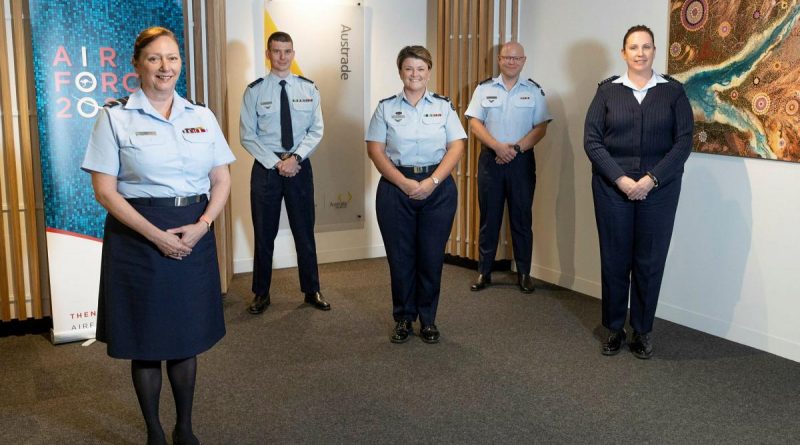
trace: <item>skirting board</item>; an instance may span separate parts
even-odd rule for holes
[[[732,341],[795,361],[800,363],[800,344],[790,340],[773,336],[767,333],[748,328],[729,321],[716,319],[707,315],[696,313],[661,301],[657,307],[656,317]]]
[[[601,283],[574,276],[563,274],[561,271],[534,264],[533,263],[531,273],[534,278],[550,283],[555,284],[568,289],[600,299],[601,291]]]
[[[383,245],[358,247],[343,249],[339,249],[317,252],[318,261],[320,264],[364,259],[381,257],[385,256],[385,249]],[[297,254],[293,251],[286,254],[273,256],[273,268],[278,269],[293,267],[297,267]],[[234,260],[234,273],[245,273],[252,272],[253,268],[253,258]]]

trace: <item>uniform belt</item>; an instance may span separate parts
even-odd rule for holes
[[[432,173],[440,164],[431,164],[433,165],[421,166],[395,166],[399,171],[405,175],[412,174]]]
[[[138,198],[126,198],[127,201],[132,204],[156,207],[182,207],[201,202],[207,201],[207,197],[204,193],[200,195],[196,195],[184,197],[178,197],[150,198],[146,197]]]

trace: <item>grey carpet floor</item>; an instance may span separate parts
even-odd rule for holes
[[[196,433],[204,444],[453,443],[723,443],[800,443],[800,364],[661,320],[654,327],[656,354],[651,361],[638,360],[626,351],[612,358],[599,354],[600,304],[596,299],[541,282],[535,293],[524,296],[512,285],[513,275],[495,273],[494,280],[508,282],[475,294],[468,289],[475,272],[454,266],[445,266],[437,323],[442,333],[442,342],[429,346],[416,337],[399,346],[388,341],[392,325],[388,267],[384,258],[322,265],[320,269],[323,292],[334,308],[325,313],[302,303],[296,268],[274,271],[271,307],[259,317],[248,314],[250,274],[237,275],[225,300],[227,337],[200,357],[194,416]],[[0,337],[0,444],[143,444],[144,429],[129,376],[129,362],[107,358],[103,343],[84,347],[78,343],[54,346],[42,335]],[[169,436],[174,422],[174,406],[165,375],[161,406],[162,421]]]

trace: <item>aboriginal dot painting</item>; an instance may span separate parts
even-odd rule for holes
[[[695,118],[694,150],[699,152],[800,162],[800,59],[800,6],[797,1],[763,0],[671,0],[670,29],[668,52],[668,73],[683,83],[691,103]]]

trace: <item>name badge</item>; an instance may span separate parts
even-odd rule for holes
[[[193,127],[191,128],[185,128],[181,131],[184,133],[205,133],[208,131],[203,127]]]

